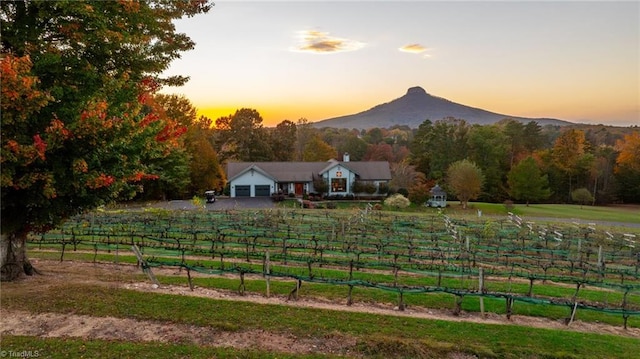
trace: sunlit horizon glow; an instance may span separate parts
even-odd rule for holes
[[[243,108],[256,109],[263,117],[265,126],[273,126],[285,120],[307,119],[312,122],[357,113],[402,96],[409,87],[420,86],[430,94],[462,104],[510,116],[559,119],[574,122],[623,126],[640,125],[640,19],[640,2],[390,2],[238,2],[216,1],[216,5],[209,14],[178,21],[176,27],[196,41],[196,47],[174,62],[165,75],[182,74],[192,79],[182,88],[168,88],[162,92],[184,94],[202,114],[214,120]]]

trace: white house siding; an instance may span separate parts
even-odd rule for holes
[[[348,169],[341,165],[337,165],[325,172],[324,177],[328,182],[329,186],[329,194],[349,194],[352,184],[355,180],[356,175]],[[346,180],[346,185],[344,191],[333,191],[331,179],[342,178]]]
[[[255,190],[256,186],[266,185],[270,185],[270,193],[275,192],[275,182],[270,178],[263,175],[257,171],[252,171],[250,170],[238,177],[233,180],[230,184],[230,197],[236,197],[235,186],[250,186],[250,197],[256,197],[256,192]]]

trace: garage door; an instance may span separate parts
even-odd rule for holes
[[[235,193],[236,197],[249,197],[251,193],[249,185],[244,185],[240,186],[236,186],[235,189]]]
[[[255,188],[255,196],[257,197],[268,196],[266,197],[270,196],[271,192],[270,189],[270,185],[256,185]]]

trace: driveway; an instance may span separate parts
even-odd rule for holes
[[[237,197],[233,198],[227,197],[222,198],[217,198],[215,203],[207,204],[206,206],[208,210],[223,210],[232,209],[255,208],[263,209],[266,208],[273,208],[274,204],[273,200],[269,197]]]

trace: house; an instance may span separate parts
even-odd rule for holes
[[[306,194],[318,192],[314,187],[314,181],[322,181],[329,187],[325,193],[329,196],[341,196],[358,195],[352,191],[354,183],[366,184],[375,186],[375,193],[370,195],[385,195],[391,175],[389,163],[385,161],[369,161],[365,162],[357,161],[349,162],[349,155],[345,154],[342,162],[332,159],[326,162],[231,162],[227,164],[227,177],[231,197],[256,197],[269,196],[273,193],[281,193],[288,195],[302,196]]]

